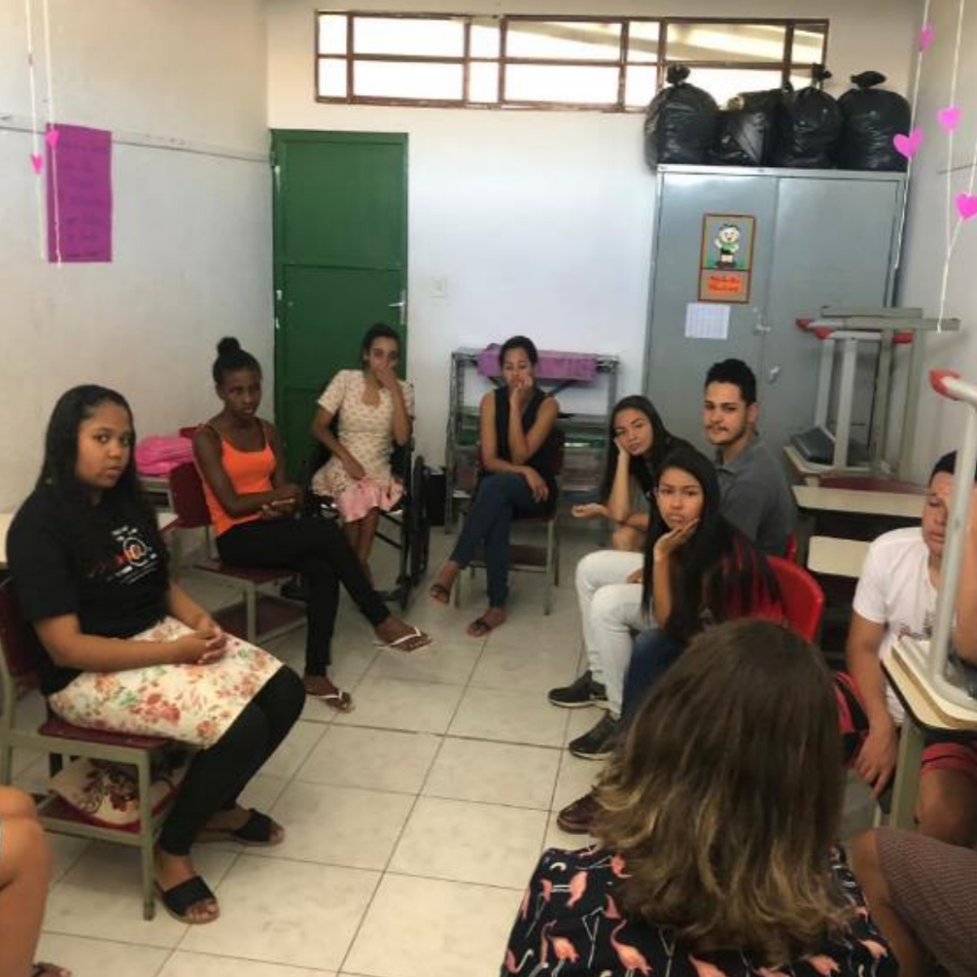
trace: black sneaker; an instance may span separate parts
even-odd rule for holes
[[[588,732],[570,742],[569,747],[570,754],[580,758],[597,760],[605,758],[612,753],[617,735],[622,724],[620,719],[616,718],[611,713],[606,713],[600,721]]]
[[[587,670],[569,686],[551,690],[548,694],[548,701],[555,706],[566,708],[579,708],[593,705],[606,706],[607,702],[605,686],[593,680],[591,671]]]

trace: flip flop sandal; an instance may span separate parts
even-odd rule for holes
[[[202,830],[196,839],[197,843],[235,842],[252,847],[270,847],[280,844],[284,839],[283,833],[275,834],[276,824],[269,816],[250,808],[248,820],[237,829],[221,829],[211,828]]]
[[[51,963],[38,961],[32,964],[31,977],[44,977],[44,975],[49,975],[49,977],[69,977],[71,971],[67,969]]]
[[[444,605],[450,605],[450,589],[438,583],[433,583],[428,592],[430,597],[437,602]]]
[[[321,695],[315,695],[309,694],[309,698],[314,698],[324,703],[339,712],[344,713],[348,713],[354,710],[355,705],[349,692],[340,689],[335,692]]]
[[[384,650],[391,650],[409,653],[420,650],[432,644],[432,638],[425,634],[416,626],[412,626],[411,631],[389,642],[377,641],[374,642],[375,646]],[[404,646],[419,639],[424,639],[412,647],[406,647]]]
[[[200,876],[196,875],[166,891],[156,882],[156,889],[160,896],[166,911],[179,922],[191,925],[200,925],[216,921],[216,916],[198,920],[190,917],[189,912],[194,906],[209,900],[216,902],[216,897]]]
[[[477,638],[485,637],[497,627],[491,624],[483,617],[479,617],[468,626],[466,632],[469,636]]]

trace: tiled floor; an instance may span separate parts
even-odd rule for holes
[[[367,977],[487,977],[498,973],[507,934],[530,872],[544,847],[580,844],[554,827],[555,811],[586,790],[600,765],[571,758],[562,745],[599,718],[594,710],[561,711],[546,704],[544,691],[575,676],[582,653],[572,574],[577,556],[594,545],[586,536],[566,542],[563,580],[552,617],[542,617],[539,578],[516,576],[510,622],[483,641],[465,637],[464,627],[479,607],[476,588],[466,583],[463,609],[436,606],[420,594],[407,616],[436,636],[435,648],[411,656],[373,649],[369,632],[347,604],[341,609],[333,675],[353,691],[358,708],[340,718],[320,703],[309,701],[300,723],[250,787],[244,800],[273,814],[287,829],[287,841],[277,848],[247,851],[237,846],[200,846],[193,855],[221,902],[222,917],[211,926],[181,926],[160,909],[151,924],[141,920],[137,861],[130,850],[55,836],[56,870],[39,956],[69,965],[78,977],[119,973],[131,977],[301,977],[343,974]],[[300,668],[303,632],[296,632],[269,648]],[[42,783],[43,759],[18,756],[21,784]],[[864,820],[864,798],[852,795],[851,816]],[[436,529],[432,541],[437,556],[445,551],[446,537]]]

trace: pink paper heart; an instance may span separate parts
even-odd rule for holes
[[[965,193],[961,193],[957,195],[955,202],[957,210],[962,220],[969,220],[977,215],[977,195],[973,195]]]
[[[59,138],[59,131],[55,128],[50,128],[46,134],[45,139],[48,146],[53,149],[57,146]]]
[[[32,153],[30,156],[32,167],[36,174],[40,174],[43,166],[43,158],[41,155]]]
[[[920,50],[924,52],[930,47],[935,37],[935,29],[932,24],[926,24],[921,28],[920,35]]]
[[[907,159],[912,159],[920,147],[922,142],[923,134],[921,129],[917,128],[911,131],[908,135],[900,133],[893,137],[893,143],[897,151]]]
[[[957,106],[948,106],[939,110],[937,114],[938,121],[945,132],[951,132],[958,127],[961,117],[961,109]]]

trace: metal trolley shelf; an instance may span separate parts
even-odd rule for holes
[[[478,405],[466,404],[466,374],[477,369],[482,349],[459,348],[452,351],[448,415],[445,450],[445,531],[453,530],[460,502],[470,497],[475,481],[479,418]],[[606,377],[606,406],[603,413],[578,413],[561,411],[559,424],[565,435],[565,456],[562,482],[561,501],[575,501],[596,492],[608,446],[607,435],[608,417],[617,398],[620,359],[616,355],[595,354],[597,378]],[[541,370],[537,376],[538,385],[554,394],[585,383],[579,380],[547,375]],[[493,375],[491,382],[498,384],[500,379]]]

